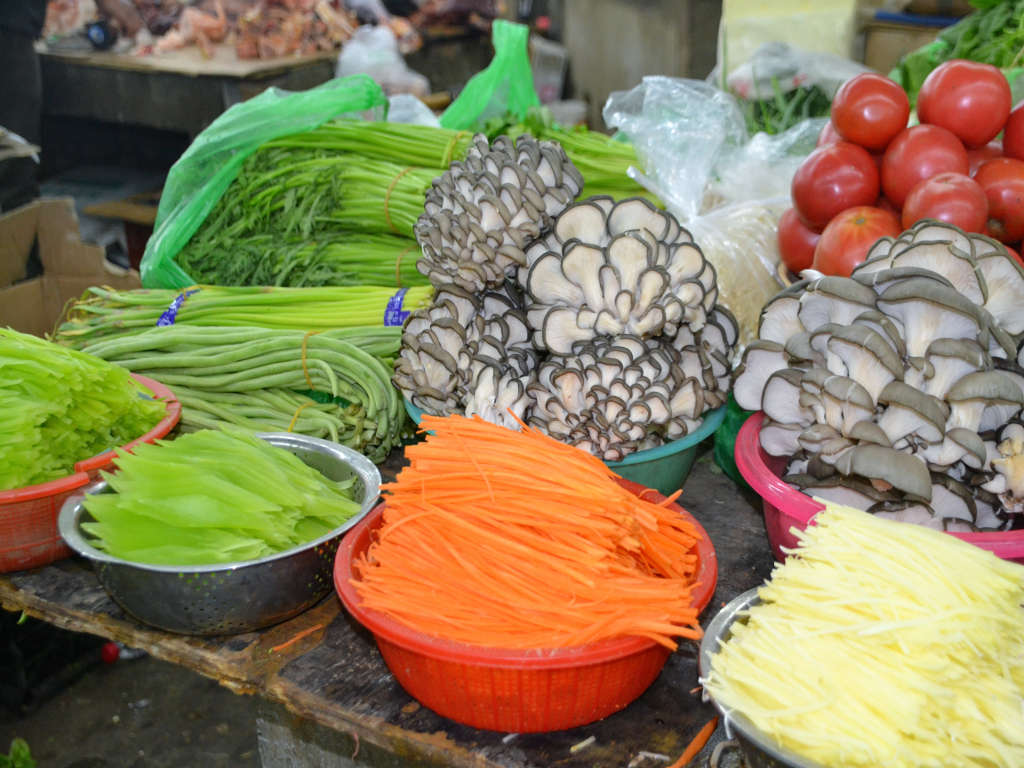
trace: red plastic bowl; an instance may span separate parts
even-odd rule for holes
[[[57,527],[57,517],[64,501],[76,491],[99,477],[100,470],[111,471],[117,450],[128,450],[142,442],[150,443],[167,435],[180,419],[181,405],[168,388],[149,378],[133,374],[133,378],[166,404],[165,417],[143,436],[118,448],[76,463],[74,474],[48,482],[0,492],[0,573],[37,567],[71,556],[71,551],[60,536]]]
[[[780,475],[785,469],[787,457],[770,456],[760,447],[759,434],[764,415],[762,411],[749,416],[739,431],[735,446],[735,459],[738,470],[750,486],[761,496],[768,539],[777,560],[785,558],[781,548],[794,548],[798,540],[791,529],[803,530],[823,507],[810,497],[781,480]],[[1024,530],[1002,532],[976,533],[949,532],[951,535],[990,551],[1003,559],[1024,564]]]
[[[369,548],[372,531],[381,524],[384,506],[382,502],[344,537],[338,551],[334,571],[335,587],[345,608],[373,634],[385,662],[403,688],[420,703],[446,718],[480,729],[523,733],[562,730],[596,721],[627,706],[644,692],[659,674],[670,653],[667,648],[648,639],[633,637],[615,638],[583,646],[541,651],[526,651],[479,647],[442,640],[408,628],[381,612],[364,608],[352,582],[352,562]],[[714,548],[702,527],[681,506],[671,505],[703,534],[698,547],[698,585],[693,598],[700,611],[710,600],[717,582],[717,561]],[[634,494],[646,489],[637,484],[620,480]],[[656,502],[665,498],[651,490],[649,499]]]

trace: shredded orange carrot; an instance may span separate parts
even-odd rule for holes
[[[693,739],[687,746],[677,761],[673,763],[669,768],[684,768],[701,750],[706,745],[717,726],[719,717],[715,716],[703,726]]]
[[[382,525],[366,553],[355,563],[355,585],[363,604],[423,633],[466,644],[514,649],[537,649],[573,646],[621,636],[645,636],[674,649],[676,637],[700,638],[701,632],[691,598],[698,564],[696,548],[701,532],[669,506],[634,495],[619,484],[617,476],[597,458],[524,425],[518,432],[464,416],[433,417],[423,416],[424,441],[406,448],[408,463],[394,482],[381,487],[387,498]]]
[[[307,636],[323,628],[324,624],[320,623],[301,631],[286,641],[270,648],[268,652],[279,652],[292,645]]]

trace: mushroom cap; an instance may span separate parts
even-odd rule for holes
[[[931,496],[931,477],[924,462],[912,455],[874,444],[861,444],[844,454],[835,466],[838,471],[845,475],[857,475],[876,481],[880,481],[909,495],[927,501]]]

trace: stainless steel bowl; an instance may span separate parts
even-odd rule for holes
[[[307,544],[256,560],[203,566],[165,566],[136,563],[117,558],[93,547],[79,523],[92,520],[83,504],[85,494],[111,492],[101,480],[66,500],[58,516],[58,530],[72,550],[92,561],[99,580],[113,599],[128,613],[143,623],[171,632],[195,635],[224,635],[250,631],[286,620],[319,602],[332,588],[332,572],[335,554],[342,535],[368,513],[378,501],[381,479],[377,467],[367,458],[352,449],[324,440],[291,433],[263,433],[258,436],[274,445],[288,450],[335,482],[355,475],[355,496],[361,503],[359,512],[338,528]]]
[[[768,735],[758,729],[744,716],[738,712],[726,710],[712,696],[712,702],[722,715],[728,733],[735,737],[739,744],[748,768],[825,768],[819,764],[804,758],[781,746]],[[706,678],[710,672],[712,656],[719,650],[721,644],[729,638],[733,622],[743,620],[741,613],[748,608],[759,603],[756,588],[742,593],[726,605],[712,620],[706,628],[699,650],[699,667],[701,680]]]

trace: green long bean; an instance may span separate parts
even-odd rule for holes
[[[391,380],[391,359],[374,354],[398,345],[375,329],[365,338],[367,349],[345,338],[360,340],[354,329],[311,334],[300,331],[251,328],[243,330],[213,326],[170,326],[102,340],[84,347],[84,352],[161,381],[174,391],[183,405],[182,422],[186,428],[197,429],[229,424],[262,431],[290,430],[316,436],[327,436],[381,462],[399,442],[407,424],[403,406]]]

